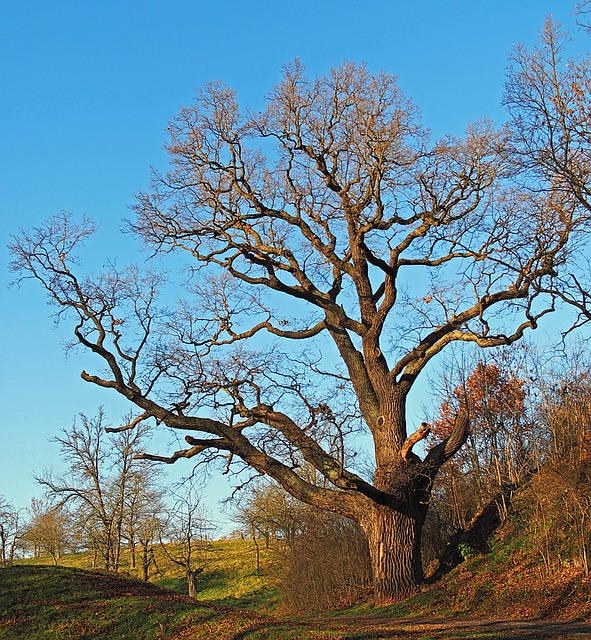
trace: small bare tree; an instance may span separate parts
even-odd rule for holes
[[[62,554],[71,544],[73,539],[72,524],[72,516],[63,505],[55,505],[50,502],[33,498],[30,509],[30,516],[26,526],[25,540],[28,544],[32,545],[34,556],[38,558],[41,553],[49,554],[57,565]]]
[[[163,507],[160,507],[157,513],[143,513],[138,521],[138,525],[136,530],[137,538],[139,542],[141,551],[141,561],[142,579],[147,582],[150,578],[150,569],[152,565],[158,571],[154,555],[154,546],[161,538],[163,530],[165,526],[165,511]]]
[[[274,483],[260,482],[247,488],[238,500],[235,513],[235,518],[242,528],[253,540],[262,537],[267,547],[271,539],[276,540],[280,539],[289,545],[293,542],[295,538],[301,530],[306,505],[297,500]]]
[[[61,436],[54,438],[60,444],[62,460],[69,465],[67,472],[59,476],[46,472],[37,478],[38,483],[45,488],[48,495],[58,505],[75,504],[79,525],[96,554],[101,557],[103,566],[109,570],[118,571],[125,523],[134,516],[129,510],[137,505],[137,495],[134,503],[130,503],[130,498],[140,490],[138,483],[142,478],[141,490],[147,493],[151,491],[153,478],[148,477],[136,458],[142,453],[149,428],[146,423],[134,431],[109,428],[102,407],[94,418],[89,418],[82,413],[70,429],[64,429]],[[109,430],[117,435],[110,437],[106,434]]]
[[[130,567],[134,570],[137,566],[137,547],[140,546],[142,555],[142,574],[146,580],[146,560],[153,545],[157,540],[163,514],[165,510],[162,500],[162,492],[154,486],[154,481],[158,474],[156,470],[150,467],[144,468],[138,465],[127,490],[124,503],[122,527],[122,536],[128,546],[130,557]]]
[[[167,511],[167,516],[163,531],[164,539],[161,534],[161,546],[169,560],[182,569],[187,581],[188,595],[196,599],[199,590],[197,584],[197,576],[203,572],[206,567],[208,558],[212,551],[211,546],[211,538],[214,527],[206,516],[197,491],[192,480],[186,480],[173,495],[176,500]]]

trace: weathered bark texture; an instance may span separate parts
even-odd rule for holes
[[[192,598],[196,598],[198,593],[197,584],[197,576],[198,572],[190,570],[187,571],[188,595]]]
[[[414,540],[420,540],[420,531],[417,531],[417,521],[388,507],[376,505],[369,512],[367,522],[363,524],[363,529],[368,540],[373,570],[375,602],[380,605],[387,604],[406,597],[415,592],[422,579],[422,568],[419,545],[419,554]]]

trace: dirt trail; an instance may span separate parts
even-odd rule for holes
[[[318,619],[313,621],[314,626],[331,630],[353,632],[352,639],[366,640],[386,638],[444,640],[479,638],[490,640],[543,640],[547,639],[560,640],[591,640],[591,622],[535,620],[523,621],[511,620],[463,619],[443,619],[437,618],[419,619],[415,618],[397,619],[382,617],[371,618],[359,617],[342,617],[330,621]]]

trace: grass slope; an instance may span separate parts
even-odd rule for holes
[[[279,594],[276,586],[277,580],[277,571],[272,550],[261,547],[260,552],[261,571],[256,572],[254,548],[249,540],[218,540],[205,544],[194,562],[204,570],[198,577],[199,599],[213,601],[220,604],[267,613],[276,611],[279,601]],[[158,585],[182,594],[187,594],[187,584],[181,568],[170,560],[158,545],[154,550],[157,569],[153,565],[150,570],[150,581]],[[64,555],[59,561],[60,566],[92,570],[92,554],[88,552]],[[140,568],[131,569],[131,560],[128,549],[123,549],[121,563],[121,572],[124,576],[138,578],[142,575]],[[31,558],[17,561],[19,565],[37,565],[42,564],[53,565],[52,557]],[[174,548],[169,548],[170,553],[174,555]],[[138,553],[138,565],[141,560]]]
[[[313,624],[304,618],[283,621],[265,616],[278,611],[277,570],[272,552],[262,550],[260,573],[255,570],[253,549],[249,541],[217,541],[205,548],[200,563],[204,569],[199,578],[199,603],[182,596],[187,587],[179,569],[161,552],[156,558],[157,569],[150,578],[182,593],[173,593],[152,584],[81,570],[92,563],[89,553],[62,557],[61,563],[70,567],[33,566],[31,560],[23,561],[16,567],[0,569],[0,640],[82,638],[140,639],[145,638],[247,640],[306,638],[323,638],[366,640],[381,638],[419,638],[423,640],[466,638],[519,638],[568,637],[560,623],[545,635],[540,635],[534,622],[528,631],[523,621],[541,619],[576,622],[579,627],[576,637],[591,638],[591,575],[586,575],[580,564],[560,562],[546,568],[540,561],[539,542],[528,511],[521,504],[488,542],[484,552],[462,548],[463,562],[440,580],[415,596],[390,607],[375,610],[368,604],[357,609],[317,618]],[[521,620],[522,635],[504,635],[482,625],[492,619]],[[127,565],[126,550],[122,570],[134,574]]]
[[[408,640],[478,640],[508,638],[523,640],[546,638],[582,640],[591,636],[591,625],[578,623],[556,624],[491,622],[487,620],[444,620],[440,619],[398,620],[392,618],[387,609],[375,610],[370,616],[354,615],[339,619],[319,618],[315,622],[273,619],[263,615],[191,600],[184,596],[150,584],[110,575],[72,568],[28,565],[0,568],[0,640],[304,640],[373,640],[393,638]]]
[[[63,640],[67,639],[88,640],[155,640],[175,639],[196,640],[259,640],[307,638],[330,639],[344,637],[339,634],[309,628],[305,625],[277,621],[253,612],[240,611],[217,605],[195,602],[186,597],[148,583],[74,568],[26,565],[0,568],[0,640]]]

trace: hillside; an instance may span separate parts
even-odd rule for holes
[[[233,638],[289,638],[291,632],[284,636],[280,625],[265,616],[251,612],[237,611],[211,604],[198,604],[186,597],[148,583],[74,568],[43,566],[14,566],[0,569],[0,638],[8,640],[106,639],[127,640],[190,638],[195,640],[217,638],[221,640]]]
[[[199,598],[223,605],[236,605],[243,609],[251,609],[261,613],[273,612],[278,606],[279,596],[276,588],[277,578],[277,569],[274,565],[272,552],[264,547],[260,549],[260,572],[256,571],[253,544],[246,540],[218,540],[205,544],[195,563],[204,569],[198,577]],[[170,561],[158,545],[154,549],[155,564],[150,571],[150,582],[183,594],[187,594],[187,585],[181,568]],[[64,555],[59,561],[60,566],[89,570],[93,570],[91,552]],[[125,549],[122,554],[121,573],[125,577],[140,578],[141,574],[140,568],[133,569],[130,565],[129,553]],[[53,564],[53,560],[48,557],[32,558],[18,561],[24,565]],[[174,548],[169,549],[174,555]]]
[[[252,612],[242,611],[209,603],[195,602],[186,597],[148,583],[73,568],[27,565],[0,568],[0,639],[5,640],[240,640],[367,640],[383,638],[403,638],[407,640],[472,640],[510,637],[515,639],[566,638],[588,638],[591,633],[591,625],[584,623],[496,622],[483,619],[397,619],[386,609],[331,618],[319,618],[313,621],[276,619]]]
[[[539,549],[524,535],[516,535],[511,530],[513,525],[509,521],[490,542],[489,550],[485,553],[474,552],[468,547],[464,548],[465,558],[462,563],[422,592],[392,607],[394,615],[461,617],[465,616],[498,619],[531,620],[535,619],[591,621],[591,576],[575,565],[556,566],[550,570],[546,570],[539,556]]]
[[[186,586],[179,567],[168,561],[162,550],[157,550],[153,583],[144,583],[132,577],[140,571],[129,569],[127,555],[123,554],[123,577],[90,571],[91,555],[83,553],[62,557],[62,566],[36,566],[40,559],[22,561],[17,566],[0,569],[0,640],[72,638],[252,639],[322,638],[368,640],[375,638],[438,639],[443,640],[477,638],[591,638],[591,577],[579,560],[578,538],[569,536],[566,525],[540,531],[535,515],[532,494],[548,488],[548,473],[539,475],[514,495],[509,516],[502,524],[487,511],[480,516],[481,526],[457,538],[452,547],[454,562],[444,568],[443,575],[414,597],[391,607],[374,608],[368,603],[351,610],[315,617],[271,618],[280,611],[278,561],[271,549],[261,549],[260,571],[256,571],[252,544],[245,540],[219,540],[203,548],[198,603],[186,597]]]

